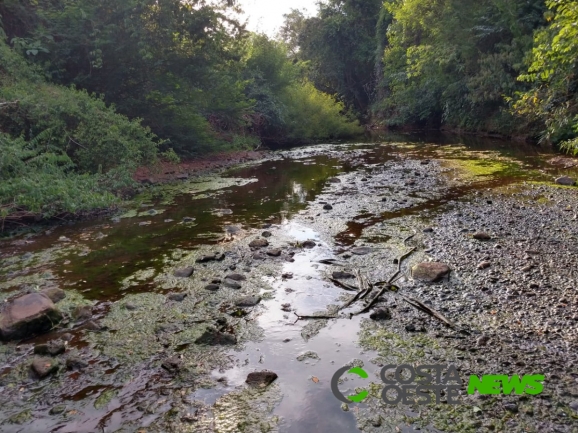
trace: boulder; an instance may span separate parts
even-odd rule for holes
[[[450,272],[450,268],[446,264],[437,262],[424,262],[416,265],[412,268],[411,273],[412,278],[423,281],[430,282],[435,282],[447,276]]]
[[[477,240],[489,240],[492,238],[491,235],[488,234],[484,232],[477,232],[473,234],[472,237]]]
[[[572,186],[575,184],[575,180],[567,176],[563,176],[561,177],[560,177],[555,180],[556,184],[567,186]]]
[[[62,320],[62,314],[58,311],[49,297],[40,293],[32,293],[17,298],[7,303],[0,314],[0,338],[4,340],[9,340],[25,338],[32,335],[47,332]]]
[[[218,284],[209,284],[205,286],[205,290],[213,291],[217,291],[220,288]]]
[[[304,242],[303,241],[302,246],[303,248],[307,248],[309,249],[314,248],[317,244],[315,242],[311,240],[308,240]]]
[[[323,207],[324,210],[332,210],[333,208],[333,206],[329,204],[325,204]]]
[[[266,254],[273,257],[278,257],[280,256],[282,252],[281,249],[271,249],[267,251]]]

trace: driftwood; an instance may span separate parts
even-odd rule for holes
[[[339,287],[340,287],[345,290],[358,292],[360,289],[357,287],[348,284],[333,278],[329,278],[330,281]]]

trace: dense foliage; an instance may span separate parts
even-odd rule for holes
[[[316,16],[307,19],[296,10],[289,14],[279,36],[292,47],[295,58],[308,63],[310,69],[308,75],[315,85],[327,92],[337,94],[346,105],[375,124],[389,127],[436,128],[483,133],[497,133],[509,136],[541,137],[553,142],[564,140],[563,148],[576,149],[577,117],[578,2],[569,0],[385,0],[326,0],[321,3]]]
[[[351,137],[363,132],[357,120],[351,117],[342,103],[323,93],[308,81],[305,65],[290,58],[286,44],[248,33],[230,14],[232,1],[129,0],[120,2],[115,0],[4,0],[0,5],[0,123],[2,167],[20,167],[3,171],[0,180],[0,204],[3,216],[37,214],[48,216],[109,204],[115,194],[130,186],[132,173],[139,165],[155,163],[159,157],[193,156],[208,151],[256,147],[265,142],[305,142],[336,137]],[[38,187],[42,182],[51,188]]]

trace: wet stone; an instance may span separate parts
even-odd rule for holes
[[[67,370],[78,371],[88,367],[89,363],[79,357],[73,356],[75,357],[70,357],[66,359],[65,363]]]
[[[310,240],[306,240],[308,241],[303,242],[302,246],[304,247],[302,248],[309,248],[307,249],[313,248],[317,245],[314,241]]]
[[[491,265],[492,264],[488,261],[482,261],[482,262],[478,264],[477,269],[481,270],[489,268]]]
[[[217,284],[209,284],[204,287],[207,290],[211,291],[215,291],[219,290],[220,286]]]
[[[339,178],[335,178],[336,177],[332,178],[329,178],[328,181],[330,183],[341,183],[341,180]]]
[[[17,298],[9,302],[4,304],[0,317],[0,338],[4,340],[20,339],[35,334],[43,333],[48,331],[62,320],[62,315],[56,308],[51,300],[45,295],[38,293],[32,293]]]
[[[507,403],[503,405],[506,410],[513,413],[517,413],[518,411],[518,406],[515,404],[511,403]]]
[[[249,247],[254,248],[259,248],[266,247],[270,244],[269,243],[266,239],[255,239],[249,243]]]
[[[181,302],[186,298],[187,294],[188,293],[170,293],[166,296],[169,300],[177,302]]]
[[[179,371],[182,367],[182,361],[178,356],[174,356],[164,360],[161,365],[161,367],[171,373],[175,373]]]
[[[424,229],[423,228],[423,233],[431,233],[435,230],[433,228],[429,227]]]
[[[137,306],[131,303],[126,303],[123,305],[126,310],[133,311],[137,309]]]
[[[281,254],[282,253],[281,249],[271,249],[266,252],[267,255],[274,257],[279,257]]]
[[[482,232],[475,232],[472,236],[474,239],[479,240],[489,240],[493,238],[487,233],[483,232]]]
[[[59,415],[65,412],[66,410],[66,405],[57,405],[53,407],[52,407],[49,412],[50,415]]]
[[[373,252],[373,249],[369,247],[355,247],[350,250],[350,252],[356,255],[365,255],[369,254]]]
[[[258,387],[262,388],[266,387],[276,380],[278,376],[276,373],[269,371],[262,371],[260,372],[253,372],[248,374],[246,381],[247,384],[254,387]]]
[[[194,272],[194,268],[192,267],[185,267],[187,268],[183,268],[175,270],[173,274],[176,277],[182,278],[186,278],[190,277],[193,273]]]
[[[405,326],[405,330],[408,332],[426,332],[426,329],[422,326],[417,326],[413,324],[409,324]]]
[[[94,331],[96,332],[105,330],[106,328],[104,327],[99,323],[93,320],[89,320],[84,326],[84,330],[85,329],[89,331]]]
[[[352,274],[347,272],[339,271],[335,271],[332,273],[332,277],[335,279],[349,279],[354,278],[356,277]]]
[[[47,288],[43,290],[39,293],[46,295],[49,299],[51,299],[53,303],[57,303],[62,300],[66,297],[66,294],[64,290],[57,288]]]
[[[217,255],[215,254],[211,254],[213,255],[205,255],[200,257],[195,260],[196,263],[206,263],[217,260]]]
[[[384,320],[389,320],[392,318],[390,310],[387,308],[378,308],[370,314],[370,319],[377,321]]]
[[[226,278],[223,283],[224,286],[234,289],[239,289],[242,287],[240,283],[234,280],[227,278]]]
[[[445,264],[437,262],[424,262],[416,265],[412,268],[411,273],[413,279],[429,282],[435,282],[447,276],[450,272],[450,268]]]
[[[246,277],[244,275],[237,273],[232,273],[234,274],[229,274],[224,278],[236,281],[242,281],[246,280]]]
[[[43,344],[39,344],[34,347],[34,353],[39,355],[43,355],[56,356],[65,352],[66,348],[65,343],[61,340],[52,340],[47,343]]]
[[[221,332],[213,328],[207,328],[205,332],[195,341],[195,344],[204,345],[214,346],[221,345],[234,345],[238,342],[236,338],[233,334],[225,333]]]
[[[239,307],[251,307],[256,305],[261,302],[261,297],[259,296],[249,296],[236,300],[235,305]]]
[[[272,235],[273,234],[269,231],[264,231],[261,236],[265,238],[271,237]]]
[[[323,207],[324,210],[332,210],[333,208],[334,207],[329,204],[325,204]]]
[[[34,373],[41,379],[57,372],[59,367],[59,363],[56,359],[41,357],[43,358],[37,358],[32,361],[31,368]]]

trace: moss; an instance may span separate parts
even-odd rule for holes
[[[95,409],[99,410],[107,406],[111,401],[118,393],[118,391],[114,389],[108,389],[104,391],[103,391],[95,401],[94,404]]]

